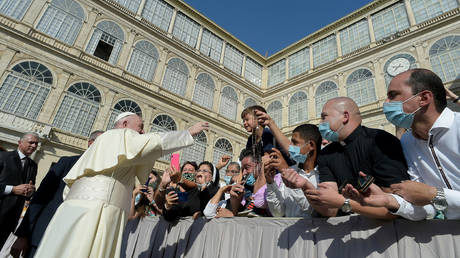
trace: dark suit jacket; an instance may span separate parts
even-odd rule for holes
[[[52,166],[41,183],[39,187],[32,197],[29,207],[20,225],[14,234],[19,237],[24,237],[28,239],[32,247],[37,247],[50,221],[58,207],[63,201],[63,192],[65,185],[63,179],[81,156],[73,156],[60,158],[58,162]]]
[[[23,208],[24,203],[27,198],[25,197],[12,194],[6,195],[4,194],[5,188],[8,185],[16,186],[17,185],[29,183],[31,180],[35,185],[35,181],[37,170],[37,164],[28,157],[23,169],[17,150],[13,151],[0,153],[0,246],[3,246],[4,242],[10,233],[10,232],[14,231]]]

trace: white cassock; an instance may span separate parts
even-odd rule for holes
[[[47,229],[34,257],[73,257],[119,257],[121,247],[123,231],[126,223],[136,175],[140,182],[146,181],[156,159],[162,156],[193,144],[194,140],[188,131],[178,131],[158,134],[154,133],[140,134],[130,129],[112,129],[98,137],[72,168],[64,179],[70,189],[64,201],[58,208]]]

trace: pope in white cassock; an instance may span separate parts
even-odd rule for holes
[[[115,129],[106,132],[98,137],[72,168],[64,179],[65,183],[70,187],[64,201],[57,210],[48,227],[36,253],[35,257],[99,257],[119,257],[123,232],[130,206],[130,201],[135,181],[135,175],[141,183],[146,181],[156,159],[164,155],[193,144],[193,136],[208,128],[208,124],[204,122],[197,123],[187,130],[162,133],[150,133],[144,134],[142,119],[132,112],[126,112],[119,115],[115,121]]]

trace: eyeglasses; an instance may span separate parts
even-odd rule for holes
[[[196,171],[198,172],[202,172],[213,173],[209,170],[206,170],[200,169]]]

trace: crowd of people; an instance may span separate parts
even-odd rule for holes
[[[401,139],[383,130],[363,126],[361,113],[356,103],[348,97],[338,97],[328,100],[323,107],[319,126],[311,124],[301,124],[286,136],[262,106],[257,105],[246,108],[241,115],[244,127],[249,134],[246,146],[235,162],[229,155],[223,155],[218,163],[185,161],[180,168],[172,165],[164,171],[151,170],[157,158],[193,144],[193,136],[210,127],[206,122],[198,123],[187,130],[158,134],[152,133],[144,134],[142,119],[135,114],[127,112],[116,117],[115,129],[106,132],[98,131],[91,134],[88,143],[89,149],[81,156],[63,157],[52,167],[35,192],[36,165],[29,157],[37,147],[38,135],[29,132],[20,139],[18,150],[0,153],[0,247],[12,231],[18,237],[11,250],[13,256],[59,257],[120,256],[122,230],[127,220],[161,216],[170,221],[190,216],[196,218],[203,216],[209,219],[238,216],[253,217],[331,217],[348,215],[354,213],[373,218],[390,220],[400,217],[411,220],[460,219],[460,114],[447,108],[447,100],[460,105],[460,98],[445,87],[437,75],[427,69],[413,69],[396,76],[389,85],[383,111],[387,119],[398,128],[406,129]],[[16,227],[24,202],[30,199],[29,207],[20,225]],[[134,176],[142,183],[134,187]],[[226,174],[221,180],[219,171],[224,169]],[[77,237],[78,245],[72,243]]]

